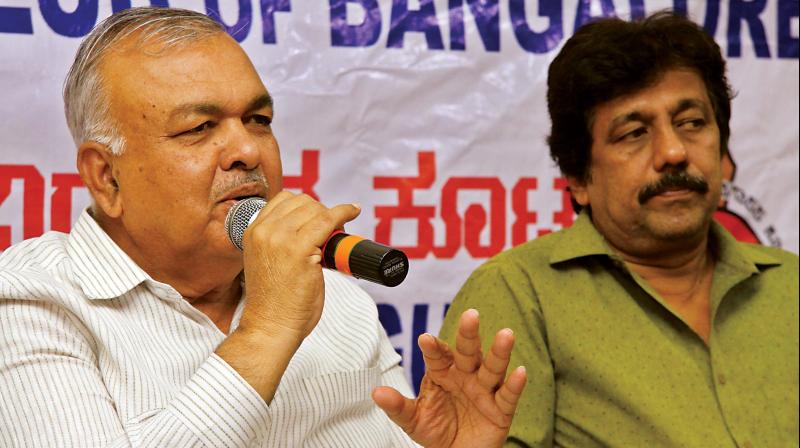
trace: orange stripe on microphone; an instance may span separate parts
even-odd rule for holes
[[[365,238],[353,235],[349,235],[341,240],[338,244],[335,250],[334,258],[336,270],[352,276],[349,264],[350,253],[356,244],[365,239]]]

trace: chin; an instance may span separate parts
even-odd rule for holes
[[[652,235],[658,239],[674,242],[703,238],[708,231],[708,227],[712,218],[712,214],[704,211],[696,210],[691,210],[690,213],[672,213],[665,216],[651,216],[648,220],[647,225]]]

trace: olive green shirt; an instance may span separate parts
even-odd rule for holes
[[[496,256],[474,272],[463,287],[450,308],[441,331],[442,337],[453,343],[459,314],[470,307],[479,310],[485,351],[496,331],[507,326],[515,332],[516,342],[509,369],[525,365],[529,379],[514,418],[507,446],[627,447],[798,447],[798,257],[782,250],[740,243],[715,222],[708,242],[717,260],[711,290],[712,324],[708,346],[645,281],[627,269],[583,213],[570,228],[532,241]]]

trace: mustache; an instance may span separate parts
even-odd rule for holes
[[[218,200],[224,197],[228,192],[245,184],[256,183],[263,185],[265,191],[269,192],[269,186],[265,175],[259,170],[251,170],[249,171],[245,171],[242,175],[232,178],[227,179],[212,187],[211,196],[214,200]]]
[[[701,177],[691,175],[685,171],[679,172],[668,172],[662,176],[659,180],[642,188],[638,196],[639,203],[643,204],[654,196],[658,195],[670,190],[682,189],[686,189],[697,192],[704,195],[709,189],[708,183]]]

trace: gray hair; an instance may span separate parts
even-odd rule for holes
[[[95,141],[109,147],[113,155],[119,155],[124,151],[125,142],[109,112],[110,100],[106,97],[100,67],[102,59],[116,43],[133,34],[139,32],[139,45],[155,42],[161,43],[160,52],[183,43],[197,40],[224,31],[223,27],[212,19],[198,12],[182,9],[173,9],[150,7],[138,7],[125,10],[110,16],[93,29],[80,45],[65,81],[63,91],[64,106],[67,123],[76,146],[85,141]]]

